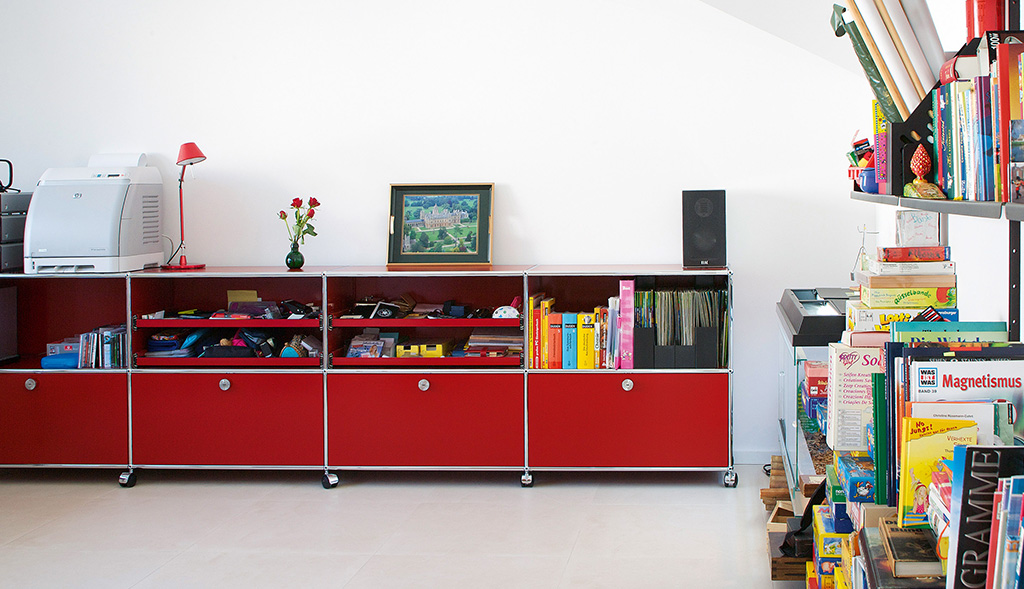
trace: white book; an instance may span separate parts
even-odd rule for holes
[[[826,442],[833,451],[867,451],[866,425],[873,419],[872,390],[872,374],[883,372],[882,349],[869,347],[853,347],[839,343],[829,343],[829,369],[827,390],[828,420],[826,431]]]

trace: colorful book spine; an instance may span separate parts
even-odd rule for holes
[[[541,320],[540,333],[544,333],[548,332],[548,316],[552,311],[555,300],[552,296],[541,300],[539,304]],[[551,355],[551,351],[548,346],[549,340],[546,338],[541,338],[540,343],[541,347],[540,352],[540,368],[545,369],[550,367],[549,362]]]
[[[995,201],[994,156],[990,78],[986,77],[978,77],[974,79],[975,89],[975,95],[978,115],[979,133],[978,158],[979,172],[979,201]]]
[[[596,321],[594,313],[579,313],[577,316],[577,369],[595,369],[594,357],[595,355]]]
[[[535,369],[541,367],[541,343],[544,333],[542,330],[542,319],[540,307],[540,302],[545,298],[545,294],[541,292],[533,294],[529,296],[527,305],[529,322],[529,368]]]
[[[608,368],[607,357],[607,353],[609,337],[609,309],[605,306],[600,306],[595,308],[596,323],[595,362],[595,366],[600,369],[604,369]]]
[[[547,348],[549,352],[546,364],[546,368],[553,369],[562,369],[562,313],[551,313],[547,315],[547,338],[548,343]]]
[[[562,369],[577,369],[578,365],[577,346],[578,348],[577,317],[577,313],[562,313]]]
[[[634,368],[633,348],[634,302],[635,282],[631,279],[620,280],[619,297],[619,331],[620,365],[622,369],[630,370]]]
[[[878,100],[872,100],[872,106],[874,141],[874,165],[879,194],[890,194],[888,167],[890,163],[888,155],[888,124]]]

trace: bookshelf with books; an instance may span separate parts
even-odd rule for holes
[[[723,471],[726,486],[736,485],[732,459],[731,331],[731,274],[728,269],[687,270],[671,266],[536,266],[527,272],[527,292],[553,299],[551,313],[602,316],[605,307],[612,326],[616,316],[630,325],[633,334],[609,329],[607,337],[598,336],[596,368],[545,367],[543,357],[527,368],[528,419],[527,472],[569,469],[694,469]],[[715,299],[707,327],[672,324],[672,310],[682,297],[679,293]],[[680,316],[691,317],[699,315],[688,307]]]
[[[496,266],[489,270],[389,270],[383,267],[307,268],[298,272],[272,267],[227,267],[175,272],[152,270],[106,275],[5,275],[0,281],[6,312],[17,316],[16,351],[0,365],[0,467],[100,467],[122,469],[120,484],[134,486],[139,469],[176,468],[292,469],[322,472],[325,488],[339,484],[336,471],[362,469],[505,470],[522,473],[521,483],[531,485],[533,469],[722,470],[733,487],[730,348],[731,328],[731,275],[727,269],[685,270],[671,265],[600,267]],[[596,351],[573,369],[532,367],[527,308],[539,288],[557,300],[551,310],[577,313],[578,342]],[[658,314],[643,307],[656,291],[716,291],[717,327],[702,332],[710,347],[649,338]],[[637,316],[628,322],[637,342],[649,342],[633,368],[616,367],[595,353],[609,338],[607,303],[627,278],[637,286]],[[120,336],[84,355],[84,334]],[[382,343],[381,353],[370,355],[370,341]]]

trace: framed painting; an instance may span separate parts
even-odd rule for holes
[[[395,269],[444,266],[467,269],[489,269],[491,265],[491,244],[493,184],[433,184],[427,185],[391,184],[391,209],[389,221],[388,269]]]

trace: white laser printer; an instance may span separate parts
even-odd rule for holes
[[[163,259],[161,236],[162,178],[157,168],[146,165],[145,154],[103,154],[91,157],[86,168],[50,168],[43,173],[35,189],[27,215],[24,236],[24,272],[28,274],[55,273],[123,272],[161,266]]]

